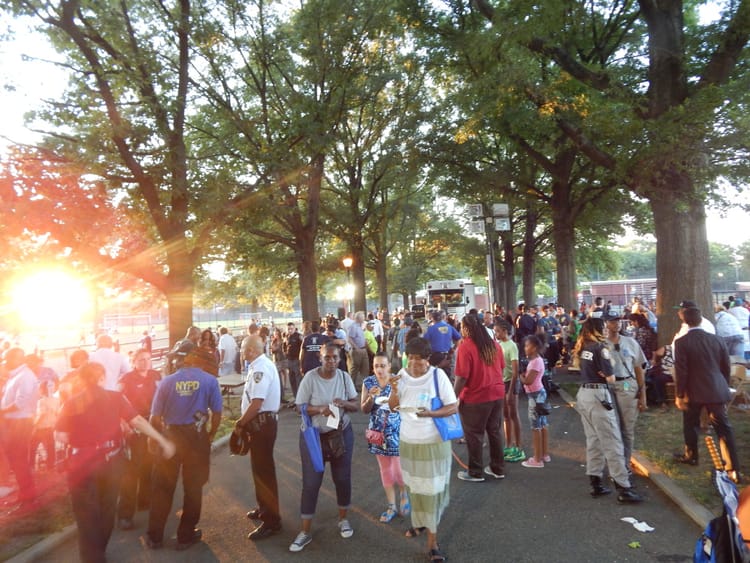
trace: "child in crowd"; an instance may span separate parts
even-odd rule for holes
[[[54,430],[60,405],[59,400],[55,393],[57,385],[53,380],[40,382],[40,396],[37,402],[37,409],[35,417],[31,445],[32,463],[36,463],[36,456],[39,445],[41,444],[46,454],[45,462],[45,466],[48,471],[55,467],[56,459],[56,445],[54,437]]]
[[[524,389],[529,399],[528,406],[528,414],[532,431],[534,456],[522,462],[523,467],[534,468],[543,468],[545,463],[551,461],[548,451],[548,421],[547,417],[536,412],[536,403],[545,403],[547,399],[546,392],[542,383],[545,368],[542,356],[543,344],[537,336],[531,335],[524,340],[524,350],[529,361],[525,373],[521,376],[521,380],[524,385]]]

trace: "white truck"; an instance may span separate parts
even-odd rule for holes
[[[477,294],[475,284],[471,282],[466,282],[462,280],[439,280],[435,281],[430,281],[426,284],[427,296],[427,309],[438,309],[443,311],[447,314],[455,315],[455,319],[459,320],[473,308],[480,308],[477,304]],[[484,302],[486,302],[486,296],[479,297],[485,297]]]

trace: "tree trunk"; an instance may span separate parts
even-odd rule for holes
[[[302,316],[303,320],[319,320],[320,316],[317,299],[317,268],[315,246],[315,233],[306,230],[298,234],[297,240],[298,244],[296,249],[297,269],[299,280],[300,300]]]
[[[703,312],[704,317],[713,319],[711,293],[709,275],[708,243],[706,232],[705,206],[702,201],[682,201],[677,190],[663,190],[658,192],[658,197],[651,197],[650,204],[653,213],[657,243],[657,295],[658,335],[659,345],[670,343],[680,324],[675,307],[683,300],[687,299],[695,301]],[[676,180],[684,184],[692,182],[686,175],[679,175]],[[682,193],[690,193],[689,188],[683,188]]]
[[[537,214],[532,210],[528,210],[526,220],[523,248],[523,270],[522,277],[524,302],[528,306],[536,303],[535,286],[535,232],[537,224]]]
[[[354,295],[353,302],[355,311],[367,312],[365,277],[365,266],[363,258],[364,254],[364,245],[361,236],[354,236],[352,241],[351,254],[353,261],[351,269],[352,277],[352,281],[354,288]]]
[[[557,280],[557,289],[556,302],[564,306],[566,310],[574,307],[577,301],[575,254],[575,229],[573,220],[568,209],[560,206],[553,206],[552,210],[553,232],[553,242],[556,262]]]
[[[517,287],[515,281],[515,259],[513,242],[511,236],[505,236],[503,239],[503,269],[505,273],[503,289],[503,304],[507,311],[515,311],[517,304]]]
[[[184,337],[188,328],[193,325],[193,300],[194,282],[193,277],[194,265],[187,259],[186,252],[172,252],[168,258],[169,270],[167,277],[167,285],[164,292],[168,307],[168,326],[170,346]]]
[[[378,287],[379,303],[380,310],[388,312],[388,289],[387,266],[386,259],[377,259],[375,262],[375,270]]]

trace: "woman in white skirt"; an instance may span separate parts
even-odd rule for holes
[[[432,418],[449,416],[457,411],[457,400],[448,376],[440,369],[429,366],[431,351],[430,343],[422,337],[410,339],[406,346],[407,365],[390,381],[392,390],[389,401],[390,409],[398,408],[401,413],[400,444],[400,454],[403,479],[410,495],[412,527],[406,532],[407,537],[414,537],[426,531],[430,561],[439,562],[446,561],[446,557],[439,546],[437,536],[439,522],[450,501],[449,486],[451,467],[451,442],[442,440]],[[444,406],[437,410],[431,410],[432,398],[439,395]],[[437,390],[434,382],[437,375]]]

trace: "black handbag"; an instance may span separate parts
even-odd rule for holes
[[[550,415],[552,411],[550,403],[546,402],[536,403],[534,408],[535,412],[538,416],[546,416]]]
[[[331,461],[342,457],[346,451],[344,442],[343,429],[336,429],[328,432],[320,434],[320,438],[323,456],[324,461]]]

